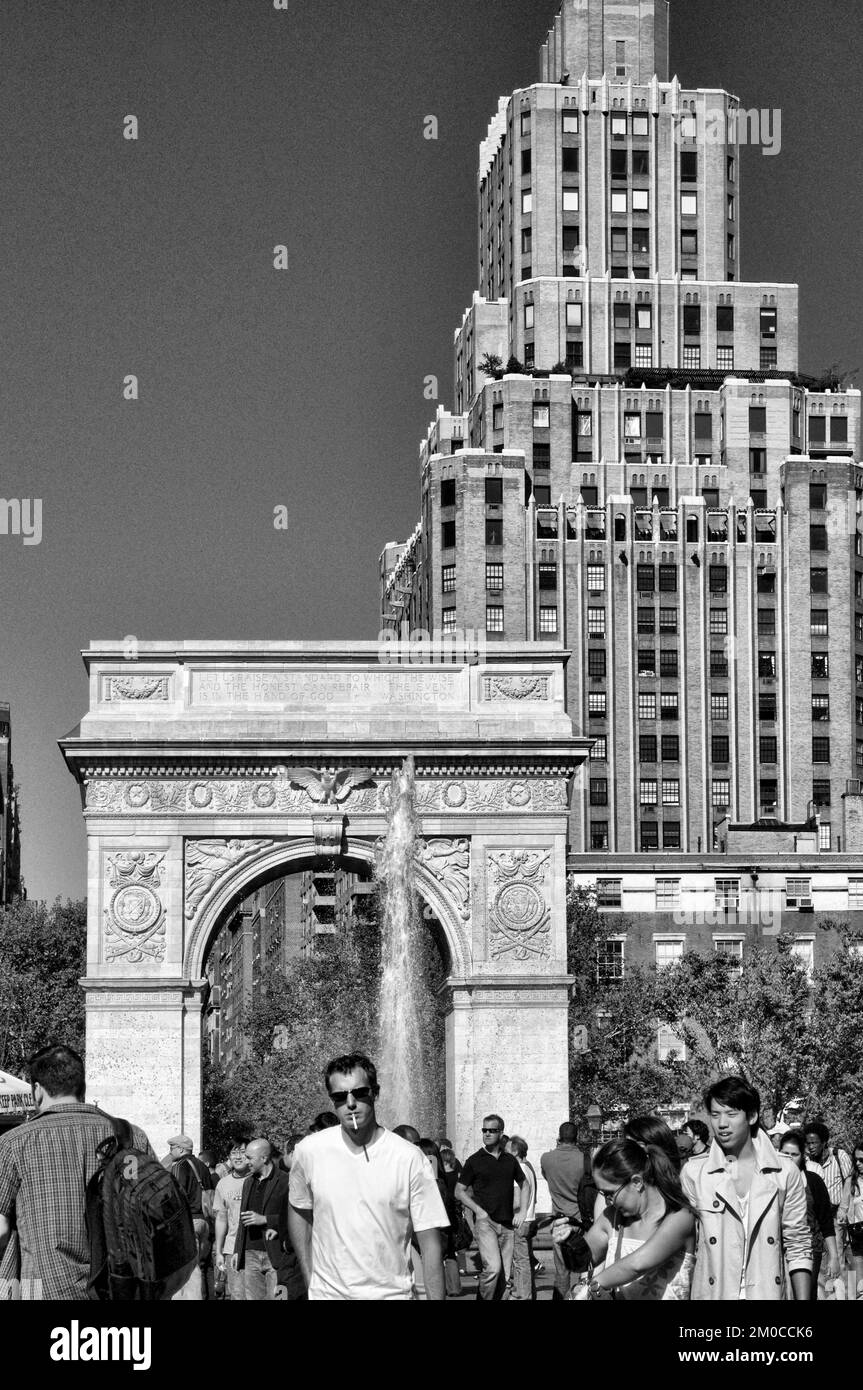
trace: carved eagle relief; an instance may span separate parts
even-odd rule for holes
[[[278,780],[290,782],[291,787],[305,790],[313,801],[326,805],[336,805],[345,801],[353,789],[374,780],[370,769],[364,768],[342,769],[334,773],[324,769],[320,770],[308,767],[291,769],[281,766],[273,769]]]

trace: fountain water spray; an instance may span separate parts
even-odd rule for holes
[[[411,1123],[424,1134],[434,1133],[436,1124],[426,1050],[427,1021],[423,1010],[423,927],[417,902],[414,862],[417,834],[414,806],[414,761],[409,757],[392,778],[389,821],[379,868],[382,891],[382,969],[380,993],[380,1036],[381,1114],[385,1124]]]

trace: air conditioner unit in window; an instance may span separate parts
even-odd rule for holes
[[[813,903],[813,899],[810,897],[802,897],[797,900],[798,910],[802,912],[811,912],[814,910]]]

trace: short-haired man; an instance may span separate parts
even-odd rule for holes
[[[704,1122],[697,1119],[691,1119],[682,1125],[681,1132],[690,1134],[692,1141],[692,1148],[689,1159],[698,1159],[706,1157],[711,1143],[711,1136],[708,1127]]]
[[[114,1134],[109,1116],[85,1101],[85,1069],[79,1053],[61,1044],[40,1049],[29,1061],[29,1074],[38,1117],[0,1137],[0,1257],[9,1239],[13,1222],[17,1230],[20,1248],[22,1292],[29,1299],[87,1301],[90,1270],[90,1249],[85,1218],[85,1189],[101,1162],[96,1147]],[[156,1158],[144,1131],[132,1126],[134,1147]]]
[[[535,1170],[527,1158],[529,1148],[526,1140],[522,1136],[512,1135],[507,1146],[508,1151],[518,1162],[527,1179],[527,1189],[524,1207],[524,1221],[520,1228],[514,1228],[513,1238],[512,1290],[511,1297],[513,1301],[532,1301],[536,1299],[534,1268],[533,1239],[537,1231],[536,1212],[536,1198],[537,1182]]]
[[[287,1208],[290,1178],[276,1163],[271,1143],[265,1138],[257,1138],[246,1144],[246,1154],[251,1172],[244,1182],[241,1200],[237,1246],[237,1268],[244,1274],[244,1293],[246,1301],[272,1301],[278,1299],[278,1271],[282,1262],[284,1242],[287,1238]]]
[[[849,1154],[842,1149],[829,1147],[830,1131],[823,1122],[815,1120],[807,1123],[802,1127],[806,1145],[806,1168],[820,1177],[826,1186],[834,1222],[837,1216],[845,1183],[851,1174],[853,1165]]]
[[[785,1299],[786,1265],[795,1300],[805,1301],[809,1299],[812,1259],[805,1179],[789,1157],[778,1154],[760,1128],[760,1095],[742,1076],[728,1076],[713,1084],[703,1096],[715,1137],[705,1161],[685,1163],[681,1175],[682,1186],[699,1219],[699,1235],[692,1291],[693,1300],[768,1301]]]
[[[208,1165],[193,1153],[194,1144],[190,1135],[178,1134],[169,1139],[170,1172],[188,1199],[198,1247],[197,1266],[182,1289],[174,1295],[175,1301],[209,1299],[209,1266],[212,1247],[209,1214],[212,1209],[214,1183]]]
[[[421,1150],[379,1125],[374,1106],[380,1090],[374,1063],[362,1053],[352,1053],[330,1060],[324,1072],[324,1082],[339,1124],[303,1139],[295,1148],[290,1178],[289,1232],[307,1284],[309,1301],[406,1301],[414,1298],[408,1256],[412,1232],[417,1235],[425,1276],[426,1298],[441,1302],[445,1297],[441,1232],[449,1223],[429,1162]]]
[[[489,1114],[482,1121],[482,1148],[466,1159],[455,1188],[455,1198],[476,1215],[474,1233],[482,1264],[479,1280],[478,1297],[484,1301],[503,1299],[511,1275],[513,1259],[514,1232],[521,1230],[526,1220],[528,1191],[527,1178],[517,1159],[506,1150],[504,1143],[504,1122],[499,1115]],[[519,1189],[519,1206],[515,1210],[514,1187]]]
[[[585,1167],[584,1156],[577,1143],[578,1133],[577,1125],[569,1120],[560,1124],[556,1148],[541,1155],[540,1168],[548,1186],[554,1215],[558,1219],[572,1217],[580,1221],[582,1217],[579,1204],[579,1186],[584,1175]],[[573,1282],[577,1282],[579,1276],[571,1274],[565,1265],[557,1242],[553,1242],[554,1274],[554,1287],[552,1296],[554,1300],[566,1300]]]
[[[245,1300],[244,1283],[244,1272],[237,1269],[236,1245],[243,1189],[250,1170],[245,1145],[239,1142],[233,1146],[229,1155],[229,1174],[220,1179],[215,1189],[214,1204],[215,1230],[215,1261],[217,1270],[225,1275],[227,1300],[240,1301]]]

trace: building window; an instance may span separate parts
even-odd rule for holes
[[[728,673],[728,659],[727,654],[724,649],[711,649],[710,654],[710,673],[711,677],[727,677]]]
[[[540,590],[556,590],[557,586],[557,563],[540,563],[538,570],[538,586]]]
[[[588,607],[588,635],[594,637],[605,638],[605,612],[604,608],[596,607]]]
[[[632,133],[634,138],[647,138],[649,135],[649,117],[645,115],[632,114]]]
[[[680,804],[680,780],[676,779],[662,779],[662,803],[664,806],[671,805],[675,806]]]
[[[562,203],[564,212],[579,212],[579,191],[576,189],[566,188],[563,190]]]
[[[637,672],[639,676],[651,676],[655,675],[655,650],[652,648],[639,648],[637,655]]]
[[[726,694],[711,694],[710,699],[710,710],[712,719],[721,720],[727,720],[729,717],[729,696]]]
[[[710,620],[709,630],[712,635],[726,635],[728,630],[727,617],[727,609],[723,608],[710,608]]]
[[[456,496],[455,481],[452,479],[442,479],[440,485],[440,503],[441,507],[455,506]]]
[[[659,607],[659,629],[661,633],[678,633],[678,613],[676,608]]]
[[[716,362],[717,370],[722,371],[734,371],[734,351],[733,347],[725,346],[718,346],[716,352]]]
[[[831,784],[829,779],[813,779],[812,799],[816,806],[829,806],[831,803]]]
[[[765,694],[761,693],[759,696],[759,721],[766,722],[775,722],[776,718],[776,696],[772,693]]]
[[[672,821],[664,820],[662,832],[663,836],[663,849],[681,849],[681,829],[679,821]]]
[[[573,371],[583,366],[583,343],[580,341],[568,341],[566,347],[566,356],[565,363],[567,371]]]
[[[454,520],[441,522],[441,545],[443,549],[450,549],[454,547],[456,542],[456,524]]]
[[[828,570],[824,568],[810,568],[810,593],[828,593]]]
[[[848,887],[848,906],[850,910],[863,910],[863,878],[849,878]]]
[[[759,736],[759,761],[763,764],[775,764],[777,761],[778,745],[776,736]]]
[[[562,117],[562,133],[567,134],[577,134],[579,130],[579,112],[574,109],[570,109],[563,112]]]
[[[675,678],[678,674],[678,653],[676,649],[660,649],[660,676],[663,678]]]
[[[729,760],[730,741],[728,735],[713,735],[711,739],[711,759],[713,763],[723,764],[727,764]]]
[[[579,170],[579,150],[577,146],[572,145],[570,146],[565,146],[562,151],[562,172],[565,174],[577,174]]]
[[[679,762],[679,735],[669,735],[663,734],[661,737],[661,757],[663,762]]]
[[[627,150],[611,150],[611,176],[613,180],[626,182],[628,175],[628,155]]]
[[[634,213],[645,213],[649,212],[649,190],[645,189],[632,189],[632,209]]]
[[[525,215],[532,213],[532,193],[529,191],[522,191],[522,214]]]
[[[727,259],[731,262],[735,261],[736,251],[736,237],[732,234],[727,235]]]
[[[650,233],[648,228],[644,227],[634,227],[632,230],[632,249],[634,254],[639,255],[648,255],[650,251]],[[640,278],[647,278],[645,274],[637,277]]]
[[[639,635],[655,634],[655,609],[646,607],[639,607],[637,610],[637,631]]]
[[[558,623],[557,610],[556,606],[541,605],[539,611],[539,633],[554,634],[558,632]],[[604,652],[600,651],[598,654],[604,656]],[[591,657],[595,653],[591,651]]]
[[[805,971],[808,976],[812,975],[814,968],[814,937],[796,937],[791,944],[791,949],[793,954]]]
[[[486,610],[486,632],[501,633],[504,631],[504,609],[502,605],[487,605]]]
[[[829,721],[830,717],[830,706],[829,695],[819,695],[811,696],[811,710],[813,722],[818,722]]]
[[[636,344],[634,352],[635,358],[634,363],[635,367],[652,368],[652,346],[648,344]]]
[[[502,518],[487,518],[485,522],[485,540],[486,546],[498,546],[503,544],[503,527]]]
[[[714,904],[716,908],[726,912],[737,912],[739,903],[739,878],[715,878],[714,883]]]
[[[775,811],[778,798],[778,782],[774,779],[765,779],[761,778],[759,786],[759,792],[761,815],[772,815]]]
[[[504,586],[504,568],[502,563],[486,563],[486,587],[487,591],[502,591]]]
[[[655,735],[642,735],[639,735],[639,761],[643,763],[655,763],[657,760],[657,739]]]
[[[568,301],[566,307],[566,326],[568,327],[581,329],[583,321],[583,307],[581,302],[573,301]],[[590,428],[585,432],[590,435]],[[587,418],[589,422],[591,417],[588,414]]]
[[[701,364],[701,351],[700,346],[684,346],[683,351],[683,366],[684,370],[700,370]]]
[[[521,248],[523,256],[530,257],[532,253],[532,227],[527,227],[522,229],[521,240]]]
[[[631,366],[632,348],[630,341],[617,341],[614,345],[614,367],[617,369],[627,369]]]
[[[532,416],[534,429],[548,429],[550,422],[550,408],[548,404],[542,403],[535,403],[533,406],[533,414]]]
[[[682,151],[680,158],[680,174],[681,182],[686,183],[698,182],[698,156],[697,151]]]
[[[577,411],[576,420],[577,434],[579,438],[592,438],[592,413],[584,411]]]
[[[651,564],[638,564],[636,568],[636,586],[638,593],[644,593],[653,592],[655,588],[655,567]]]
[[[603,592],[605,589],[605,565],[588,564],[587,569],[587,587],[590,592]]]
[[[662,693],[660,699],[661,719],[665,721],[676,721],[679,716],[679,710],[678,695],[675,693]]]
[[[616,214],[625,215],[628,210],[628,200],[626,191],[613,190],[611,194],[611,210],[612,214]]]
[[[730,804],[730,780],[726,778],[721,778],[712,780],[711,799],[712,808],[727,808]]]
[[[774,609],[770,608],[760,608],[757,613],[757,631],[759,636],[774,636],[776,631],[776,613]]]
[[[603,735],[595,738],[590,753],[590,761],[607,761],[607,736]]]
[[[535,323],[535,312],[533,303],[528,303],[524,305],[524,324],[525,330],[533,330]]]
[[[822,820],[819,824],[819,850],[830,852],[832,848],[832,839],[831,824]]]
[[[455,632],[456,628],[456,610],[454,607],[442,608],[442,630],[444,634]]]
[[[605,677],[606,673],[606,653],[604,648],[598,647],[591,647],[588,652],[588,675],[592,677]],[[553,608],[550,612],[557,612]]]
[[[768,679],[775,679],[776,672],[775,653],[763,651],[758,653],[758,672],[759,678]]]
[[[590,829],[591,849],[596,850],[607,851],[609,847],[608,834],[608,821],[592,821]]]
[[[812,759],[813,763],[830,763],[830,737],[817,736],[812,738]]]
[[[660,592],[677,592],[677,569],[676,565],[660,564],[659,569],[659,588]]]
[[[454,592],[456,588],[456,565],[442,566],[442,593]]]
[[[591,778],[589,789],[589,802],[591,806],[608,806],[608,780],[605,778]]]
[[[751,448],[749,451],[749,468],[751,473],[760,475],[766,473],[766,460],[767,458],[766,449],[762,448]]]
[[[590,692],[588,695],[588,712],[590,718],[606,718],[606,701],[607,697],[605,692]]]
[[[685,943],[684,938],[661,938],[654,941],[655,953],[655,964],[658,969],[664,968],[680,960],[683,954]],[[656,880],[656,911],[672,909],[679,904],[680,897],[679,888],[679,880]],[[671,886],[671,894],[669,894],[666,884]]]
[[[755,434],[762,435],[766,433],[766,407],[756,406],[749,406],[749,430],[750,434]]]
[[[681,216],[688,217],[698,215],[698,195],[694,192],[683,192],[681,195]]]
[[[625,971],[624,948],[625,944],[623,940],[604,940],[597,949],[597,977],[600,982],[616,981],[624,978]]]
[[[810,636],[827,636],[829,631],[829,619],[828,610],[811,610],[810,619]]]
[[[724,938],[718,937],[714,939],[714,952],[727,961],[728,973],[732,978],[738,978],[742,975],[743,963],[743,940],[739,938]]]
[[[652,692],[640,692],[638,695],[638,715],[640,719],[656,720],[656,695]]]
[[[640,826],[640,848],[641,852],[649,852],[658,849],[659,845],[659,829],[657,821],[643,821]]]
[[[711,564],[708,571],[709,579],[709,590],[711,594],[723,594],[727,592],[727,581],[728,569],[726,565],[722,564]]]
[[[596,883],[596,902],[598,907],[609,908],[620,908],[622,904],[622,879],[598,879]]]

